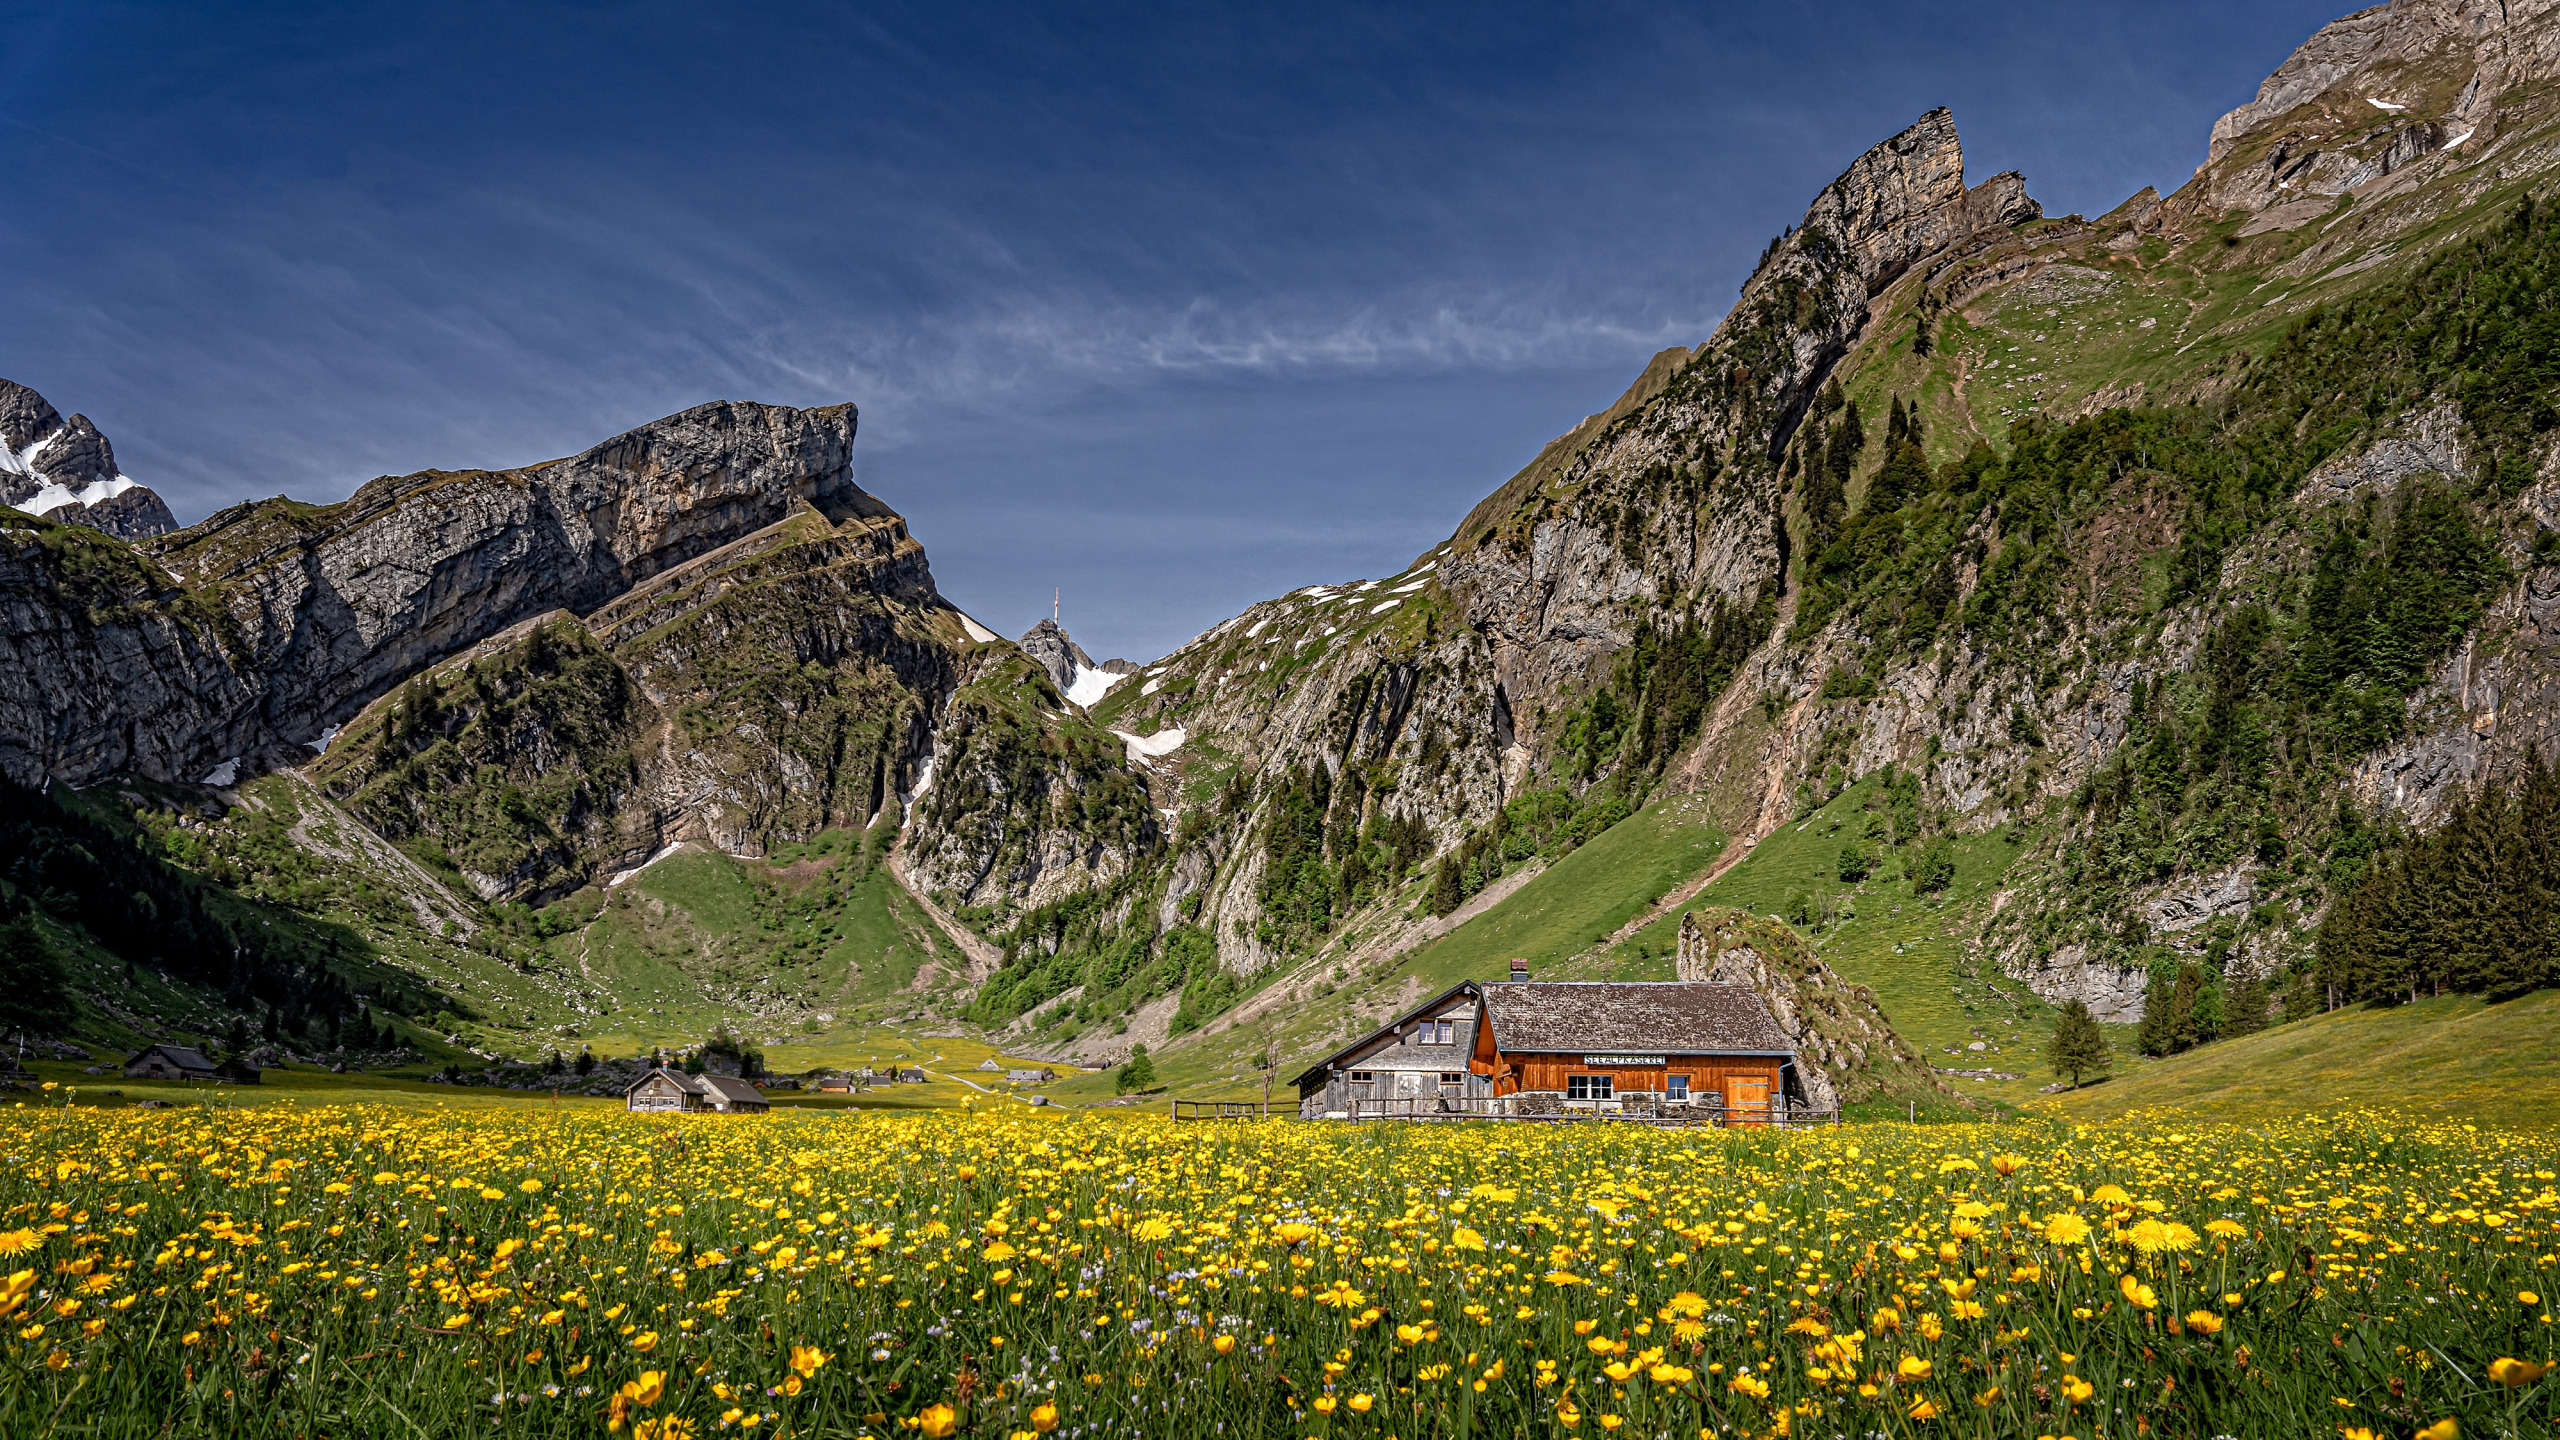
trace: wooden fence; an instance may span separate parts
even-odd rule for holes
[[[1534,1123],[1584,1123],[1637,1124],[1668,1128],[1795,1128],[1842,1123],[1841,1111],[1779,1106],[1712,1107],[1621,1102],[1604,1109],[1596,1106],[1529,1111],[1517,1109],[1517,1097],[1353,1097],[1349,1114],[1351,1121],[1389,1120],[1427,1122],[1490,1120]]]
[[[1170,1102],[1171,1118],[1176,1121],[1223,1119],[1253,1119],[1294,1117],[1298,1112],[1297,1103],[1288,1101],[1193,1101],[1176,1099]]]
[[[1348,1117],[1354,1121],[1444,1122],[1486,1120],[1538,1123],[1638,1124],[1664,1128],[1795,1128],[1842,1123],[1841,1112],[1774,1105],[1763,1107],[1717,1107],[1622,1103],[1608,1109],[1586,1108],[1523,1112],[1494,1097],[1354,1097]],[[1169,1102],[1170,1117],[1176,1121],[1294,1118],[1299,1114],[1298,1104],[1290,1101],[1198,1101],[1174,1099]]]

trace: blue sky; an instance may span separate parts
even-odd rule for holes
[[[486,4],[175,6],[10,3],[1,57],[0,372],[93,419],[186,522],[243,497],[339,498],[374,474],[547,459],[707,398],[862,405],[861,479],[911,519],[946,593],[1007,634],[1026,629],[1063,587],[1069,628],[1097,654],[1151,658],[1252,601],[1300,584],[1390,572],[1429,547],[1549,438],[1613,399],[1655,349],[1699,341],[1727,309],[1754,255],[1855,154],[1940,103],[1954,106],[1972,178],[2018,167],[2049,213],[2098,213],[2146,183],[2172,190],[2200,161],[2208,127],[2339,6],[2290,3],[1211,6]]]

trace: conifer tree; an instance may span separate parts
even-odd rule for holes
[[[22,914],[0,927],[0,1035],[49,1035],[68,1027],[77,1016],[68,976],[52,945],[30,915]]]
[[[2093,1015],[2084,1001],[2075,997],[2064,1005],[2047,1048],[2047,1057],[2055,1075],[2066,1077],[2076,1089],[2086,1076],[2104,1074],[2111,1064],[2109,1047]]]
[[[1431,914],[1446,915],[1455,910],[1462,901],[1462,879],[1454,856],[1445,856],[1438,862],[1434,873],[1430,903]]]
[[[2150,968],[2144,1000],[2144,1012],[2136,1036],[2136,1048],[2145,1055],[2160,1057],[2170,1053],[2172,1008],[2172,997],[2175,986],[2175,971],[2167,967],[2155,964]]]
[[[2242,981],[2230,990],[2221,1032],[2223,1038],[2234,1039],[2261,1031],[2266,1027],[2270,998],[2266,982],[2258,977]]]
[[[2172,990],[2167,1028],[2168,1053],[2179,1053],[2194,1048],[2206,1038],[2201,1028],[2202,976],[2200,968],[2191,964],[2180,964]]]

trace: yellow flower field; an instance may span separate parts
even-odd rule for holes
[[[2373,1114],[2209,1130],[2133,1120],[2102,1127],[1862,1127],[1789,1133],[1661,1132],[1629,1126],[1198,1124],[1022,1111],[657,1118],[594,1110],[17,1108],[0,1151],[0,1434],[293,1436],[754,1435],[1603,1436],[2473,1436],[2553,1433],[2551,1288],[2560,1204],[2544,1138]]]

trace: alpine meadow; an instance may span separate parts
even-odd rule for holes
[[[1954,109],[1898,110],[1766,246],[1705,338],[1655,353],[1620,395],[1374,561],[1391,574],[1232,591],[1196,636],[1152,660],[1095,659],[1044,575],[1039,623],[1009,641],[926,558],[939,494],[914,456],[914,413],[1091,438],[1122,418],[1022,400],[991,362],[958,383],[786,354],[810,332],[775,326],[632,354],[687,386],[614,425],[778,366],[813,404],[707,399],[558,459],[379,476],[313,504],[236,474],[208,514],[27,383],[0,391],[0,1335],[0,1435],[39,1437],[1190,1437],[1393,1440],[1448,1436],[2447,1440],[2560,1429],[2560,246],[2560,0],[2394,0],[2323,25],[2211,128],[2192,178],[2089,215],[2049,215],[2019,171],[1970,177]],[[1097,94],[1209,153],[1242,155],[1246,98],[1171,123],[1046,26],[983,27],[1081,78],[1025,97],[1067,136]],[[706,263],[757,225],[673,202],[581,284]],[[1148,375],[1280,387],[1278,335],[1144,348]],[[1255,523],[1044,477],[1057,499],[1196,546]],[[942,266],[1040,266],[986,237],[938,241],[929,189],[885,190],[879,225]],[[365,273],[355,224],[310,227],[371,306],[482,262],[412,250],[407,277]],[[288,217],[303,167],[373,187],[393,161],[350,140],[346,160],[273,158],[239,186]],[[895,128],[960,135],[966,103],[844,81]],[[984,194],[1035,190],[951,142],[914,175]],[[8,366],[64,399],[101,370],[12,342]],[[417,340],[539,348],[481,313]],[[1118,598],[1173,615],[1189,602],[1132,562]],[[885,306],[914,276],[868,277],[850,248],[841,285]],[[1138,272],[1140,220],[1078,240]],[[214,263],[145,233],[133,269]],[[578,231],[570,186],[514,210]],[[1061,555],[1089,543],[1037,514],[1012,518]],[[1062,366],[1123,339],[1090,314]],[[1015,340],[1050,323],[1028,306],[983,326]],[[450,422],[463,448],[503,433],[495,413]],[[1250,423],[1208,402],[1164,432]],[[775,82],[750,117],[820,101]],[[1313,459],[1337,418],[1293,416]],[[1184,437],[1186,474],[1233,459]],[[331,268],[296,279],[322,315]]]

